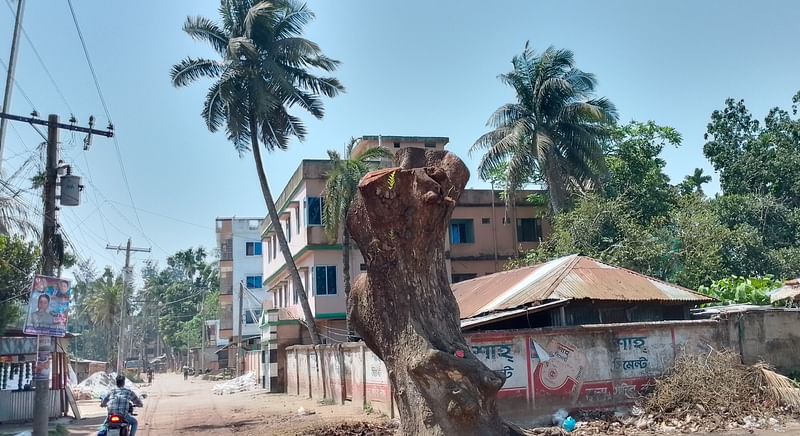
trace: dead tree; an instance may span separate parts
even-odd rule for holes
[[[458,307],[447,276],[444,239],[453,209],[469,178],[469,171],[460,159],[450,152],[408,148],[400,150],[395,158],[398,167],[378,170],[368,174],[359,182],[359,194],[353,203],[347,225],[365,259],[367,269],[354,284],[348,309],[352,324],[368,346],[385,363],[400,414],[402,431],[409,435],[493,435],[506,434],[497,412],[496,395],[505,379],[489,369],[473,355],[461,332]]]

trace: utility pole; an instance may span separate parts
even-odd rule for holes
[[[42,243],[42,274],[51,277],[55,272],[55,260],[54,239],[56,228],[56,185],[58,173],[57,165],[58,159],[58,115],[49,115],[48,120],[48,136],[45,169],[45,180],[43,188],[43,206],[44,204]],[[33,435],[48,435],[50,380],[36,379],[34,383],[35,390],[34,395],[34,416]],[[43,340],[37,335],[37,365],[40,360],[50,360],[52,338],[48,336]]]
[[[4,110],[0,115],[0,124],[4,125],[7,120],[19,121],[31,124],[48,126],[47,149],[45,167],[45,179],[43,189],[43,209],[42,254],[42,274],[48,276],[54,276],[60,266],[55,247],[58,226],[57,221],[56,192],[58,181],[59,162],[58,155],[58,137],[59,129],[82,132],[89,134],[88,141],[95,134],[107,137],[113,137],[113,130],[102,131],[94,129],[91,124],[87,127],[82,127],[71,124],[60,124],[58,115],[50,114],[47,121],[34,117],[25,117],[9,114]],[[49,399],[49,380],[37,380],[34,384],[34,405],[33,436],[44,436],[48,435]],[[41,336],[37,336],[37,360],[46,361],[49,367],[52,338],[47,335],[43,341]],[[21,10],[17,9],[18,24],[21,19]],[[24,5],[20,2],[19,9]],[[9,71],[13,71],[10,65]]]
[[[239,300],[239,308],[238,331],[239,329],[238,339],[236,369],[236,373],[237,377],[241,375],[241,360],[243,340],[242,320],[243,316],[243,292],[244,284],[240,281]]]
[[[18,0],[15,23],[11,46],[11,50],[9,58],[7,75],[2,109],[2,113],[7,113],[10,108],[11,96],[13,88],[16,63],[18,48],[19,38],[22,27],[22,22],[25,0]],[[0,165],[2,165],[2,159],[4,147],[4,143],[7,121],[3,117],[0,121]]]
[[[124,353],[126,320],[126,295],[133,271],[130,264],[130,260],[131,252],[150,252],[151,248],[142,248],[132,247],[131,240],[132,239],[128,238],[126,247],[106,245],[106,249],[120,251],[124,250],[126,254],[125,259],[125,265],[123,273],[123,286],[120,307],[120,327],[117,360],[116,370],[118,374],[122,374],[123,367],[122,362],[125,357]]]
[[[200,308],[201,320],[201,335],[200,358],[200,369],[201,373],[205,373],[205,361],[204,354],[205,356],[206,328],[206,317],[204,311],[204,304],[206,295],[207,287],[205,287],[202,296],[201,304]]]

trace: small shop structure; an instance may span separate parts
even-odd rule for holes
[[[34,402],[33,375],[37,352],[37,337],[25,334],[20,330],[10,329],[0,336],[0,423],[9,423],[33,420]],[[67,415],[69,406],[67,389],[68,371],[66,347],[67,341],[74,336],[68,333],[65,337],[59,338],[40,336],[41,341],[51,341],[51,355],[49,416],[53,418]]]

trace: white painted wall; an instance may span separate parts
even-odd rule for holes
[[[265,248],[262,243],[262,256],[246,256],[246,242],[261,242],[259,228],[262,221],[257,219],[258,223],[253,229],[251,225],[252,219],[235,219],[232,224],[233,244],[233,335],[239,337],[239,320],[242,315],[239,311],[239,283],[246,282],[247,276],[261,275],[263,280],[263,256]],[[249,296],[245,290],[242,305],[243,313],[249,309],[256,310],[260,309],[266,293],[263,289],[252,289],[253,296]],[[258,323],[246,324],[242,317],[243,336],[260,334]]]

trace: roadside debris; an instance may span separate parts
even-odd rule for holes
[[[740,363],[738,355],[732,352],[711,350],[707,354],[697,355],[683,354],[677,358],[671,371],[655,380],[651,388],[631,407],[622,412],[591,412],[575,415],[577,422],[571,435],[625,435],[649,433],[698,432],[706,433],[738,429],[754,430],[765,429],[780,431],[786,419],[800,414],[800,390],[792,380],[775,372],[767,364],[744,365]],[[520,433],[526,435],[556,435],[567,434],[561,426],[566,417],[564,411],[557,411],[553,417],[557,427],[526,429]]]
[[[217,395],[230,394],[246,391],[257,390],[258,386],[255,373],[250,372],[241,376],[216,385],[212,388],[212,392]]]
[[[323,426],[302,431],[302,435],[315,436],[393,436],[398,434],[398,424],[394,420],[386,423],[372,423],[366,422],[346,423],[338,424],[334,426]]]
[[[80,383],[71,387],[74,395],[77,400],[86,400],[99,399],[116,386],[115,381],[116,373],[108,373],[100,371],[93,374]],[[132,383],[129,379],[126,379],[126,383],[125,387],[133,391],[138,395],[140,393],[136,385]]]

